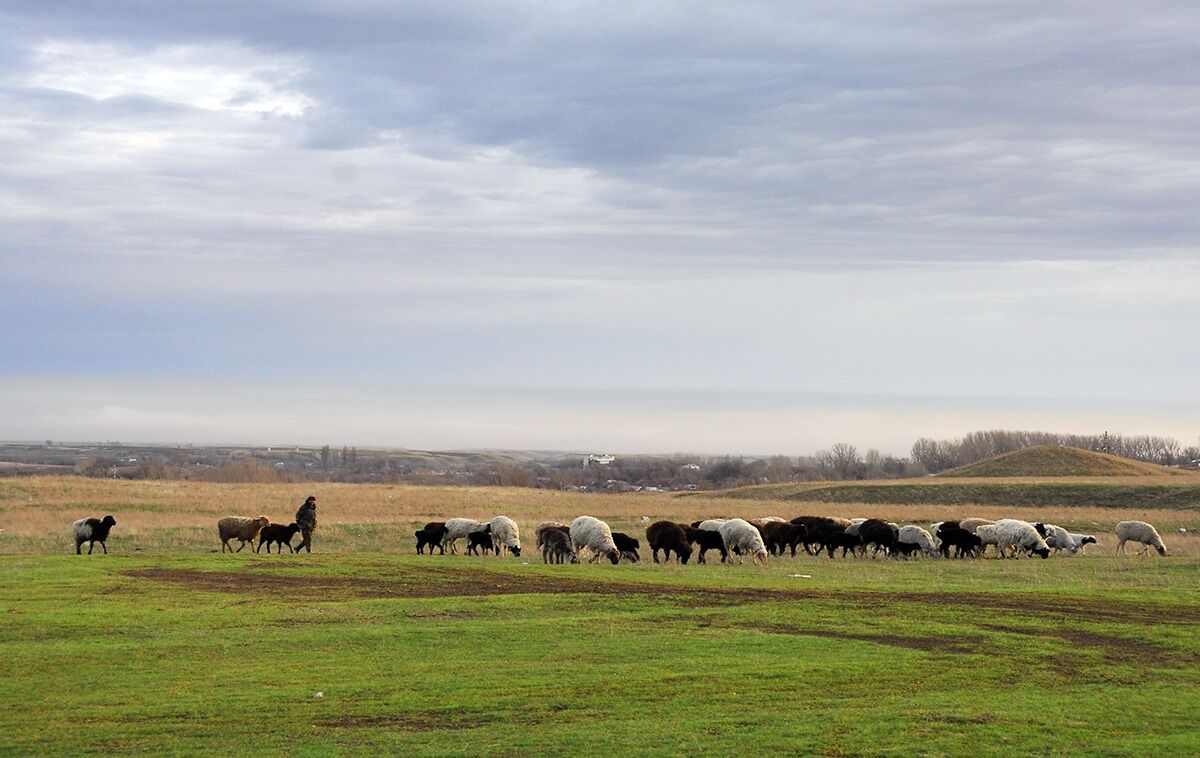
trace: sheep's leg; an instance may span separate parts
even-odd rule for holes
[[[1136,554],[1139,556],[1145,555],[1149,551],[1150,547],[1149,545],[1145,545],[1143,549]]]
[[[76,547],[77,556],[82,554],[81,549],[82,541],[77,540]]]
[[[95,542],[94,540],[89,542],[89,555],[93,554],[94,546]]]
[[[247,543],[243,540],[240,545],[237,551],[234,552],[241,552],[241,550],[245,547]]]
[[[105,540],[100,543],[105,554],[107,554],[106,544]]]

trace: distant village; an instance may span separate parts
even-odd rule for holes
[[[0,476],[59,475],[128,479],[194,480],[220,482],[328,482],[479,486],[511,486],[586,492],[684,491],[797,481],[898,479],[924,476],[1036,445],[1064,445],[1172,467],[1200,468],[1200,446],[1183,446],[1172,438],[1143,435],[1058,435],[1046,433],[996,430],[971,433],[955,440],[917,439],[909,456],[899,457],[871,449],[863,453],[850,443],[838,443],[807,456],[616,455],[609,452],[555,452],[484,450],[441,451],[323,446],[144,445],[112,441],[100,443],[30,442],[0,443]]]

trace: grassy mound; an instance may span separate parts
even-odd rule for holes
[[[1057,477],[1094,477],[1158,476],[1184,473],[1166,467],[1132,460],[1108,454],[1064,446],[1042,445],[1003,454],[986,460],[949,470],[938,475],[945,478],[1018,477],[1052,476]]]

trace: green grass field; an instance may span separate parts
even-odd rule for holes
[[[1035,754],[1183,755],[1200,753],[1200,559],[1192,557],[1116,559],[1106,554],[1044,561],[781,560],[764,569],[742,566],[544,566],[538,561],[372,554],[254,555],[8,555],[0,572],[0,751],[6,753],[244,753],[317,755],[375,752],[442,755],[647,753],[883,755]]]

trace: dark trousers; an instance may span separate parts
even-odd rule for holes
[[[308,528],[301,528],[301,534],[303,541],[294,551],[299,552],[302,548],[311,554],[311,543],[313,530]]]

